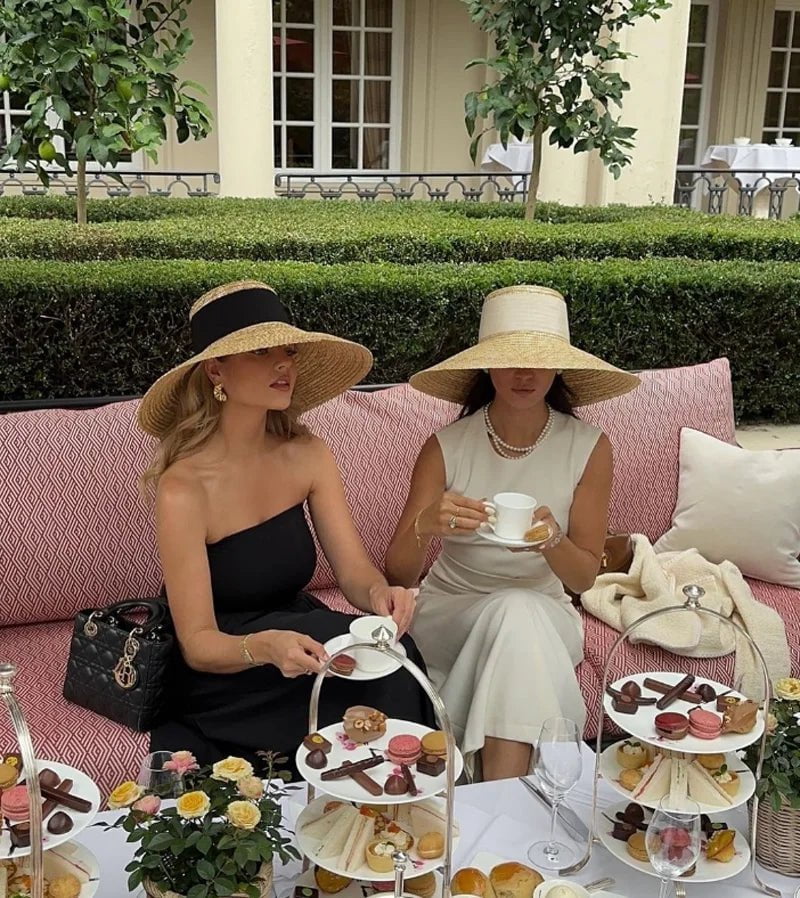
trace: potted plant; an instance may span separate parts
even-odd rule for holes
[[[755,849],[757,860],[767,868],[787,875],[800,876],[800,679],[786,678],[775,682],[774,697],[767,725],[768,734],[763,766],[756,790],[759,799],[757,836]],[[752,771],[756,771],[760,747],[759,740],[745,750],[744,761]]]
[[[108,804],[111,809],[126,809],[127,813],[106,828],[121,828],[129,834],[128,841],[138,843],[133,860],[125,869],[129,873],[128,888],[132,892],[142,885],[149,898],[228,898],[235,896],[266,898],[271,892],[273,859],[276,855],[284,862],[299,855],[282,823],[280,800],[285,793],[281,786],[276,785],[273,765],[281,760],[264,752],[267,764],[266,780],[255,777],[251,763],[232,756],[209,767],[200,768],[191,754],[185,751],[173,754],[163,767],[176,773],[177,789],[149,791],[133,781],[122,783],[109,796]],[[168,806],[161,799],[177,794],[177,799]]]

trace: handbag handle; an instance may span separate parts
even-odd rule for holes
[[[135,599],[118,602],[104,608],[96,609],[90,616],[91,623],[96,619],[105,619],[112,616],[123,619],[134,611],[143,610],[146,614],[146,619],[141,623],[135,624],[139,631],[145,637],[167,624],[169,619],[168,610],[166,603],[157,599]]]

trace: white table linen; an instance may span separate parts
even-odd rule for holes
[[[702,168],[729,168],[736,176],[743,187],[749,188],[756,185],[759,192],[775,182],[786,178],[785,171],[800,171],[800,146],[782,147],[764,144],[750,144],[745,146],[733,145],[712,145],[707,148],[700,164]],[[737,174],[738,171],[756,169],[758,173]]]
[[[480,167],[482,171],[498,173],[514,172],[527,174],[531,171],[533,159],[533,148],[531,142],[521,142],[511,137],[506,148],[500,143],[493,144],[488,147],[482,159]]]

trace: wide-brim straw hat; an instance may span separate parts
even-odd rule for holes
[[[639,378],[573,346],[570,341],[567,307],[563,296],[553,289],[532,285],[517,285],[493,291],[485,299],[482,310],[478,343],[438,364],[413,375],[410,382],[414,388],[429,395],[463,405],[479,370],[496,368],[532,368],[561,370],[563,379],[571,394],[572,403],[577,406],[587,405],[628,393],[640,383]]]
[[[209,290],[195,302],[190,311],[190,326],[194,355],[161,376],[150,388],[142,399],[137,420],[142,429],[159,438],[163,437],[175,423],[179,394],[192,370],[202,361],[260,349],[291,345],[301,347],[297,357],[297,377],[291,407],[298,415],[339,395],[362,380],[372,367],[372,353],[362,345],[329,334],[305,331],[291,325],[287,311],[272,288],[258,281],[239,281]]]

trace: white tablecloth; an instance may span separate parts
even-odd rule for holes
[[[509,860],[527,861],[526,852],[531,843],[548,836],[548,812],[515,779],[501,782],[459,787],[456,791],[456,815],[460,828],[460,839],[454,858],[455,869],[470,865],[478,853],[487,852]],[[101,875],[97,898],[124,898],[129,895],[126,884],[127,876],[122,870],[132,857],[133,847],[125,842],[125,834],[120,830],[105,832],[95,827],[90,827],[77,837],[98,857]],[[584,884],[611,875],[617,882],[609,891],[629,898],[655,898],[658,894],[658,880],[619,863],[599,844],[595,844],[590,862],[573,880]],[[720,883],[703,885],[685,881],[688,894],[709,898],[752,898],[757,894],[748,868],[736,877]],[[586,748],[582,780],[569,796],[568,804],[586,821],[591,804],[591,783],[594,770],[593,753]],[[299,863],[285,867],[275,866],[275,885],[277,898],[287,898],[300,871]],[[782,890],[783,896],[793,896],[798,882],[766,871],[762,879]],[[292,828],[297,815],[303,806],[304,788],[293,793],[286,806],[287,822]],[[619,796],[600,781],[601,803],[619,802]],[[741,809],[739,829],[744,832],[747,824],[746,813]],[[99,818],[110,821],[116,818],[117,813],[104,813]],[[559,829],[558,838],[569,842],[569,836]]]
[[[727,168],[735,173],[740,170],[758,169],[758,173],[741,174],[737,176],[743,188],[757,185],[759,191],[768,187],[769,183],[763,175],[772,182],[781,180],[786,170],[800,172],[800,146],[780,147],[763,144],[751,144],[746,146],[730,145],[709,146],[705,152],[700,164],[704,168]]]
[[[506,148],[500,143],[490,145],[485,153],[480,166],[482,171],[502,173],[511,172],[528,174],[531,170],[533,159],[533,148],[530,142],[521,142],[511,137]]]

